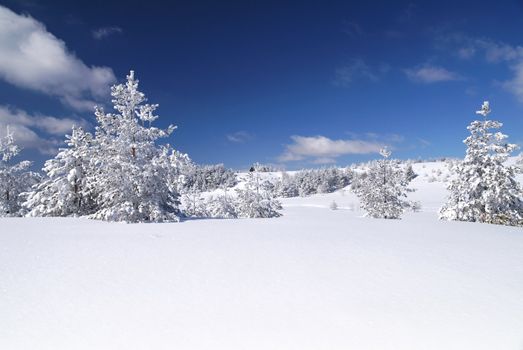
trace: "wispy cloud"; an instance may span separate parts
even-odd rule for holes
[[[44,25],[29,16],[17,14],[5,7],[0,6],[0,78],[18,87],[41,92],[49,95],[58,97],[63,103],[77,110],[83,110],[92,109],[96,102],[109,94],[109,85],[116,80],[112,69],[105,67],[88,66],[67,49],[65,43],[46,30]]]
[[[356,140],[352,139],[344,140],[333,140],[324,136],[301,136],[295,135],[291,137],[292,143],[285,146],[285,151],[277,158],[281,162],[286,162],[304,160],[308,159],[315,163],[332,163],[337,157],[352,154],[362,154],[377,153],[384,145],[383,143],[376,141]]]
[[[89,126],[85,120],[76,118],[59,118],[38,114],[32,115],[22,110],[0,105],[0,135],[5,135],[6,128],[8,125],[15,137],[17,144],[24,148],[35,149],[44,154],[52,154],[56,153],[58,145],[62,142],[64,135],[70,132],[73,125],[80,126],[86,128]]]
[[[334,84],[338,86],[343,86],[345,87],[350,85],[356,80],[361,79],[370,81],[374,82],[379,80],[379,70],[372,69],[366,62],[361,59],[355,59],[347,64],[339,68],[335,71],[335,75]]]
[[[450,71],[445,68],[436,66],[428,65],[407,69],[403,70],[409,79],[415,82],[424,83],[428,84],[441,82],[461,80],[463,79],[460,75],[454,72]]]
[[[98,28],[92,31],[92,35],[94,39],[99,40],[103,39],[107,37],[115,34],[119,34],[123,32],[122,28],[121,28],[117,26],[110,26],[108,27],[104,27]]]
[[[496,41],[488,38],[474,38],[461,33],[451,33],[443,32],[438,34],[435,40],[436,48],[442,51],[457,52],[457,56],[462,59],[482,58],[487,64],[504,64],[512,73],[512,78],[500,83],[498,81],[498,86],[501,86],[518,98],[523,103],[523,46],[513,45],[503,42]]]
[[[254,137],[253,135],[245,131],[239,131],[226,135],[227,140],[231,142],[238,143],[244,143],[248,141],[253,139]]]

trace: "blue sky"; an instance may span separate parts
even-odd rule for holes
[[[200,163],[222,163],[235,168],[243,168],[254,162],[281,164],[288,169],[336,164],[341,165],[378,157],[376,152],[382,145],[390,145],[397,158],[425,158],[463,155],[466,127],[484,100],[490,100],[493,118],[502,121],[513,142],[523,143],[523,42],[523,1],[421,1],[371,1],[358,3],[347,1],[251,1],[157,1],[51,1],[19,0],[0,2],[0,126],[9,125],[24,148],[24,157],[34,160],[37,167],[53,154],[72,124],[94,127],[93,104],[109,104],[108,86],[123,80],[130,69],[135,69],[142,90],[152,103],[159,103],[160,127],[173,123],[179,127],[167,141]]]

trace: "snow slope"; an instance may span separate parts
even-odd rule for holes
[[[57,349],[272,349],[359,349],[475,349],[523,350],[523,229],[482,224],[438,221],[435,213],[445,195],[443,182],[428,180],[433,170],[442,168],[442,163],[415,164],[414,170],[421,174],[412,184],[419,190],[410,196],[422,202],[422,212],[407,213],[402,220],[395,221],[363,218],[354,196],[346,190],[330,194],[284,200],[283,217],[274,219],[192,220],[175,224],[117,224],[70,218],[0,218],[0,349],[14,350]],[[327,208],[334,199],[342,209],[334,211]]]

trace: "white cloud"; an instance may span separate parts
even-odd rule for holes
[[[355,154],[362,154],[377,153],[385,145],[377,141],[353,140],[333,140],[323,136],[313,136],[311,137],[294,135],[296,136],[291,136],[293,143],[286,146],[284,152],[277,158],[281,162],[285,162],[303,160],[309,158],[313,158],[313,162],[318,163],[332,163],[334,159],[342,155]]]
[[[502,83],[502,86],[505,88],[517,97],[519,101],[523,102],[523,60],[510,67],[514,73],[513,78],[509,80]]]
[[[450,71],[442,67],[426,65],[417,68],[405,69],[404,71],[408,78],[413,81],[427,84],[440,82],[460,80],[462,79],[458,74]]]
[[[57,146],[64,140],[64,135],[70,133],[72,125],[81,126],[85,128],[89,126],[86,120],[69,118],[58,118],[50,116],[40,115],[31,115],[22,110],[12,108],[5,106],[0,106],[0,135],[4,137],[8,125],[14,135],[17,144],[23,148],[34,149],[38,150],[41,154],[53,154],[57,151]],[[40,136],[47,133],[48,137]]]
[[[93,38],[100,40],[114,34],[118,34],[123,32],[122,28],[115,26],[112,26],[108,27],[102,27],[92,31]]]
[[[472,58],[475,54],[476,53],[476,49],[472,46],[465,46],[467,47],[462,47],[458,49],[457,54],[459,58],[464,59],[468,59]]]
[[[92,109],[96,101],[108,95],[109,85],[116,80],[112,69],[105,67],[88,66],[67,49],[65,43],[46,30],[45,26],[30,16],[17,14],[0,5],[0,78],[18,87],[34,90],[57,97],[64,103],[78,110]]]
[[[465,35],[461,33],[443,33],[436,38],[436,45],[438,49],[453,52],[457,52],[458,57],[465,59],[470,59],[473,57],[482,57],[485,62],[491,64],[504,64],[513,74],[511,78],[500,83],[496,81],[496,85],[501,86],[518,98],[523,103],[523,46],[508,44],[504,42],[495,41],[488,38],[476,38]],[[475,94],[475,89],[468,89],[467,94]]]
[[[249,133],[245,131],[238,131],[236,132],[231,134],[227,134],[226,137],[229,141],[236,143],[244,143],[254,138],[254,136]]]

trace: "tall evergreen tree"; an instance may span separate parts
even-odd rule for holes
[[[169,156],[170,146],[158,147],[156,141],[171,134],[176,127],[170,126],[164,130],[151,126],[158,117],[154,112],[159,105],[146,103],[145,95],[138,90],[138,81],[131,70],[126,83],[113,86],[111,92],[115,113],[107,113],[101,108],[96,108],[95,114],[98,122],[95,135],[95,147],[92,153],[92,165],[96,171],[89,175],[88,182],[95,188],[97,211],[90,216],[94,218],[112,221],[145,222],[178,221],[180,214],[178,207],[179,197],[175,184],[169,181],[173,170]]]
[[[450,193],[447,203],[440,210],[440,219],[481,222],[508,225],[523,225],[523,207],[521,186],[515,179],[515,175],[518,170],[516,166],[505,165],[508,157],[518,146],[506,142],[507,136],[500,132],[490,132],[502,128],[502,123],[486,119],[491,111],[488,101],[485,101],[480,110],[475,113],[483,116],[483,120],[475,120],[467,127],[471,134],[463,142],[468,146],[464,160],[454,167],[454,176],[448,186]]]

